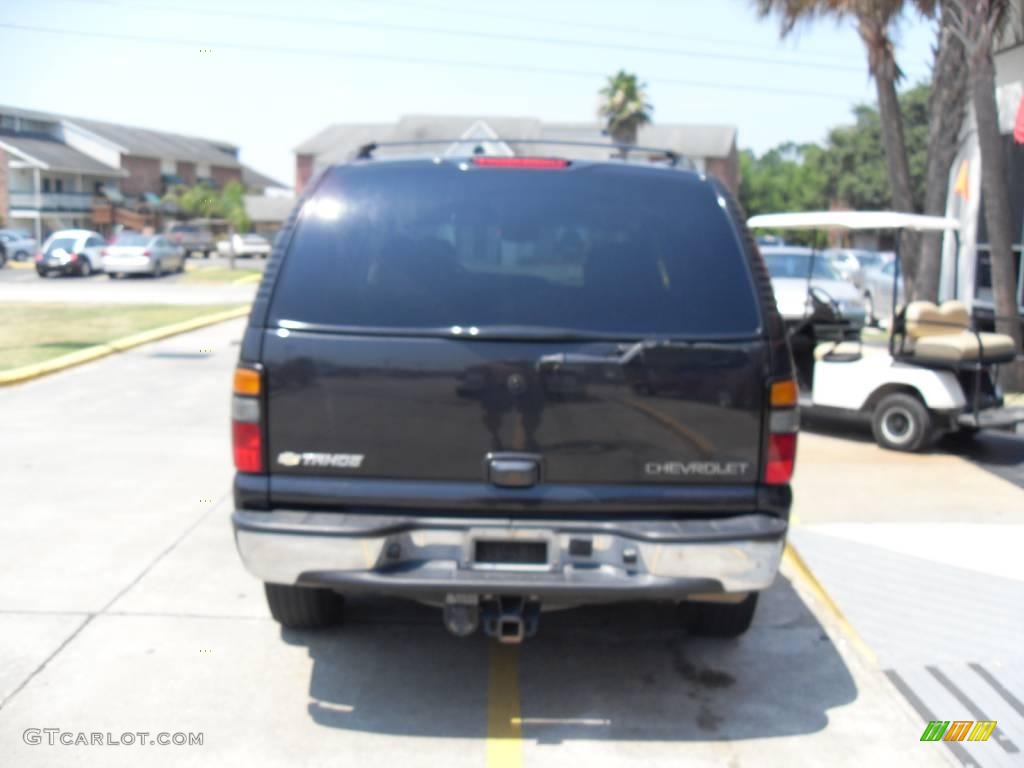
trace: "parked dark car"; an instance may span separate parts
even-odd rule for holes
[[[321,627],[339,620],[345,594],[392,594],[442,607],[446,627],[462,636],[481,627],[504,642],[517,642],[536,631],[540,610],[597,602],[645,599],[678,602],[683,627],[696,634],[734,637],[749,628],[758,596],[775,578],[787,530],[798,419],[792,359],[766,270],[738,207],[722,186],[693,172],[641,163],[534,158],[367,159],[329,169],[312,188],[277,241],[243,337],[232,402],[236,544],[247,569],[264,581],[271,614],[287,627]]]
[[[214,235],[208,227],[198,224],[176,223],[167,228],[166,238],[174,245],[183,248],[186,257],[195,252],[199,252],[207,259],[211,253],[215,253],[217,249]]]

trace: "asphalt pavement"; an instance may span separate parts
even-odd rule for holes
[[[455,639],[443,630],[438,611],[413,604],[369,599],[354,602],[346,626],[325,633],[282,631],[268,616],[260,585],[241,568],[230,534],[229,386],[243,321],[234,321],[138,348],[52,376],[4,389],[0,398],[2,484],[0,495],[0,762],[6,765],[358,765],[382,761],[414,766],[657,765],[953,765],[952,755],[939,744],[921,743],[922,717],[890,682],[803,572],[789,567],[762,599],[752,630],[736,642],[697,640],[680,632],[671,606],[633,605],[581,609],[543,616],[539,635],[518,649],[492,645],[483,638]],[[812,435],[802,442],[797,503],[806,522],[816,510],[848,505],[835,486],[849,481],[843,446]],[[149,733],[132,746],[26,744],[27,728],[91,734]],[[203,734],[203,745],[149,745],[160,732]],[[972,493],[985,493],[998,478],[978,469],[968,479]],[[936,482],[919,484],[916,492],[938,503],[947,491]],[[1010,493],[997,497],[995,514],[1013,519]],[[806,460],[824,445],[835,462]],[[953,456],[941,471],[973,467]]]

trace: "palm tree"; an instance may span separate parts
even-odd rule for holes
[[[1009,194],[1004,173],[1006,167],[998,121],[998,110],[995,94],[995,71],[993,59],[993,43],[1009,15],[1007,0],[946,0],[955,18],[951,27],[965,47],[968,75],[968,87],[973,104],[981,162],[981,182],[992,267],[992,282],[997,330],[1013,337],[1018,357],[1022,350],[1022,336],[1016,297],[1017,279],[1013,255]],[[1018,363],[1003,382],[1005,387],[1024,388],[1024,365]]]
[[[955,18],[948,3],[942,3],[936,44],[933,50],[932,81],[928,104],[928,128],[924,194],[924,214],[944,216],[946,209],[950,169],[957,152],[967,98],[966,66],[964,47],[952,28]],[[937,301],[939,291],[942,237],[940,233],[922,234],[921,256],[915,283],[914,298]]]
[[[902,75],[895,59],[893,42],[890,33],[891,27],[908,4],[905,0],[754,0],[761,16],[776,15],[781,18],[783,36],[787,35],[801,22],[810,21],[820,16],[829,16],[841,19],[851,18],[855,21],[857,30],[867,50],[869,72],[875,81],[893,209],[912,212],[914,207],[906,145],[896,86]],[[919,237],[905,231],[902,241],[902,252],[909,291],[913,296],[913,283],[919,256]],[[923,13],[932,14],[937,0],[912,0],[914,6]]]
[[[598,110],[598,116],[605,119],[607,132],[617,144],[629,145],[636,144],[639,127],[650,123],[653,107],[647,98],[647,84],[639,82],[636,75],[620,69],[615,75],[608,78],[606,84],[599,92],[602,99]]]

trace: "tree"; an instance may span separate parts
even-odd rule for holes
[[[192,218],[219,218],[226,219],[236,231],[245,232],[250,229],[251,224],[244,207],[245,188],[239,181],[228,181],[222,190],[215,189],[207,184],[200,183],[190,187],[179,187],[166,195],[164,199],[174,202],[185,217]]]
[[[608,78],[606,85],[598,92],[602,99],[597,114],[606,121],[606,130],[617,144],[636,144],[639,127],[650,123],[653,107],[648,100],[646,83],[640,83],[636,75],[620,69],[616,74]]]
[[[967,78],[974,111],[981,162],[981,182],[992,267],[992,279],[997,331],[1012,336],[1018,357],[1022,350],[1022,338],[1016,294],[1017,280],[1012,249],[1011,215],[1009,205],[1009,192],[1004,174],[1005,161],[998,121],[998,110],[995,94],[995,71],[993,57],[994,39],[1009,15],[1007,0],[947,0],[951,14],[950,28],[964,46],[968,71]],[[1024,388],[1024,365],[1018,363],[1010,368],[1003,385],[1017,389]]]
[[[867,51],[869,71],[875,82],[893,209],[910,212],[914,211],[910,171],[896,85],[903,75],[896,63],[890,29],[908,4],[905,0],[755,0],[759,13],[763,16],[774,14],[781,18],[783,36],[787,35],[801,22],[810,21],[819,16],[830,16],[840,19],[852,18]],[[916,274],[919,238],[907,231],[902,239],[902,252],[905,263],[905,277],[909,283]],[[924,14],[934,13],[936,0],[914,0],[913,5]]]
[[[950,169],[957,151],[959,134],[962,126],[967,96],[966,72],[963,45],[950,27],[954,20],[948,3],[943,3],[941,12],[936,44],[933,50],[932,85],[927,104],[926,122],[927,128],[923,212],[929,215],[945,215]],[[940,233],[928,233],[922,235],[920,259],[910,298],[938,301],[942,237]]]

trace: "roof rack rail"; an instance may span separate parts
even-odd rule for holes
[[[594,147],[618,151],[620,157],[627,159],[630,152],[655,153],[662,156],[674,167],[682,165],[689,170],[696,170],[695,166],[689,158],[673,150],[667,148],[609,142],[548,139],[486,138],[475,138],[469,139],[461,137],[449,139],[415,140],[388,142],[370,142],[360,146],[353,158],[357,160],[373,159],[373,154],[378,148],[450,145],[475,143],[481,145],[492,143],[501,143],[509,145],[546,145]]]

